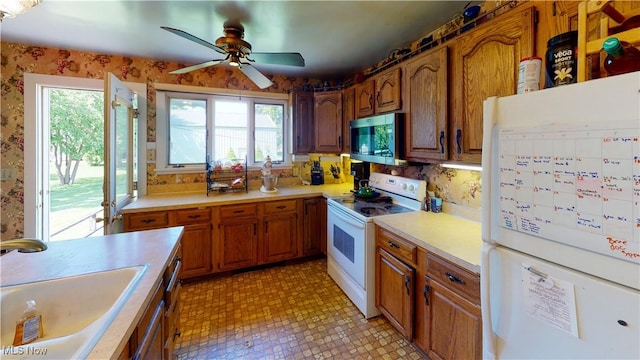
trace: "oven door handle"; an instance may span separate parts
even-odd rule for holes
[[[357,227],[358,229],[362,229],[366,228],[364,223],[359,221],[351,215],[344,211],[334,206],[329,206],[329,211],[332,212],[332,213],[340,218],[338,219],[347,223],[352,226]]]

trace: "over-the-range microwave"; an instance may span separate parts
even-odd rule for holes
[[[389,165],[406,165],[407,161],[404,158],[404,113],[389,113],[350,121],[350,138],[351,144],[350,155],[352,159]]]

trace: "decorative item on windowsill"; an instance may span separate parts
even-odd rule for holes
[[[276,187],[278,182],[278,176],[273,175],[271,174],[272,164],[273,166],[270,156],[267,155],[264,162],[261,170],[263,175],[261,179],[262,181],[262,185],[259,191],[266,193],[274,193],[278,191]]]

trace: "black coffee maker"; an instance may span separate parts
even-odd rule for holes
[[[360,186],[360,180],[368,180],[370,175],[370,163],[363,161],[351,160],[351,174],[354,178],[354,189],[355,191],[359,190]]]

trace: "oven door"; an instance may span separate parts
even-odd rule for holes
[[[365,283],[365,249],[368,223],[354,216],[352,211],[347,209],[333,201],[329,200],[328,205],[327,228],[327,251],[329,256],[356,282],[360,285],[362,289],[366,288]]]

